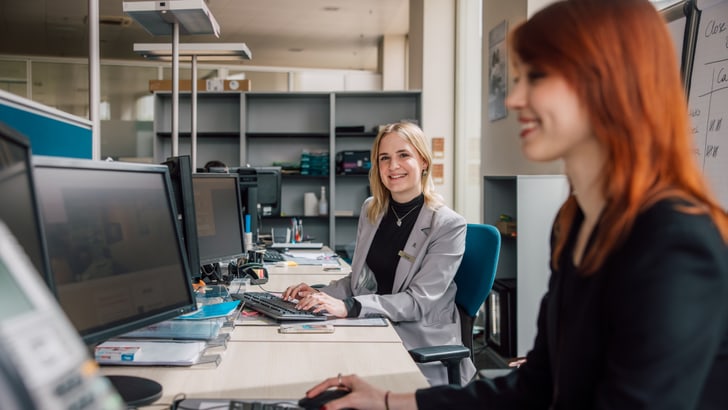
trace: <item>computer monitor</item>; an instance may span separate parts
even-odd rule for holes
[[[50,268],[45,247],[43,229],[38,208],[31,162],[31,151],[28,139],[24,136],[10,127],[0,122],[0,219],[4,222],[21,245],[45,283],[50,285]]]
[[[34,173],[56,294],[61,306],[87,345],[91,347],[110,338],[196,310],[196,303],[190,279],[190,270],[176,219],[177,215],[168,168],[162,165],[105,162],[55,157],[34,157]],[[124,377],[111,379],[127,403],[147,403],[161,397],[161,385],[148,379],[146,383]]]
[[[241,201],[237,174],[211,173],[195,173],[193,177],[193,189],[194,193],[200,261],[202,265],[226,262],[242,257],[244,253],[244,240],[243,219],[241,213]]]
[[[258,200],[260,207],[261,216],[280,216],[281,210],[281,194],[282,178],[281,167],[255,167],[257,172]]]
[[[168,166],[178,215],[177,218],[180,225],[183,236],[183,242],[185,247],[192,276],[191,280],[195,281],[200,275],[200,266],[199,247],[197,239],[197,232],[192,173],[192,169],[190,156],[186,155],[184,156],[170,157],[162,164]]]

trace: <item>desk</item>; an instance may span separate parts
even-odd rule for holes
[[[316,334],[317,333],[304,334],[300,333],[282,334],[278,333],[278,324],[274,325],[240,325],[236,326],[230,337],[230,341],[243,342],[260,342],[264,341],[277,342],[327,343],[334,342],[391,343],[401,343],[401,340],[394,329],[391,325],[383,326],[366,327],[362,326],[336,326],[334,333]]]
[[[175,395],[182,393],[191,398],[230,398],[253,399],[265,398],[296,399],[302,398],[308,389],[327,378],[336,376],[339,372],[343,374],[356,373],[378,387],[395,391],[410,391],[427,386],[427,382],[401,343],[374,343],[334,342],[325,344],[289,342],[232,342],[222,354],[222,361],[217,368],[193,367],[101,367],[101,373],[105,375],[127,375],[147,377],[163,385],[163,396],[157,404],[171,403]]]
[[[308,389],[327,378],[342,374],[356,373],[374,385],[383,389],[405,392],[429,386],[427,381],[406,350],[392,327],[338,327],[333,334],[278,334],[278,326],[235,326],[219,367],[211,368],[207,365],[188,367],[137,367],[131,366],[101,367],[101,373],[105,375],[129,375],[150,378],[163,385],[163,396],[157,404],[170,404],[177,394],[183,393],[189,398],[290,399],[296,400],[302,397]],[[281,290],[290,285],[301,282],[316,283],[341,277],[349,272],[324,272],[320,267],[297,266],[293,267],[269,269],[270,281],[262,287],[271,290]],[[254,291],[259,287],[251,286],[250,290]]]

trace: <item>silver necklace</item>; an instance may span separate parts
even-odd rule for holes
[[[396,212],[394,208],[391,205],[390,207],[397,220],[396,221],[397,227],[401,227],[403,219],[416,209],[418,208],[418,205],[416,205],[411,209],[407,212],[407,213],[400,217]]]

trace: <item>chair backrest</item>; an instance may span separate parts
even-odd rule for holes
[[[490,292],[496,273],[501,244],[501,234],[494,226],[486,224],[468,224],[467,228],[464,255],[454,279],[458,287],[456,297],[456,301],[469,315],[474,317]]]
[[[462,261],[455,276],[454,280],[457,285],[456,304],[460,313],[463,344],[472,350],[472,337],[473,323],[479,309],[487,297],[492,287],[495,278],[501,245],[501,234],[494,226],[486,224],[468,224],[466,234],[465,249]]]

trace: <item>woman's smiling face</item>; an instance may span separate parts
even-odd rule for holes
[[[393,132],[384,136],[380,141],[377,161],[379,169],[379,175],[382,182],[389,191],[396,202],[403,203],[410,201],[422,193],[422,172],[426,169],[427,165],[424,160],[405,138]]]
[[[552,73],[548,73],[524,63],[516,61],[515,68],[516,74],[514,83],[506,100],[507,108],[518,111],[518,120],[521,125],[520,139],[522,152],[527,159],[535,161],[552,161],[558,159],[568,160],[568,157],[581,151],[579,147],[593,143],[595,139],[587,111],[581,102],[576,92],[564,78]]]

